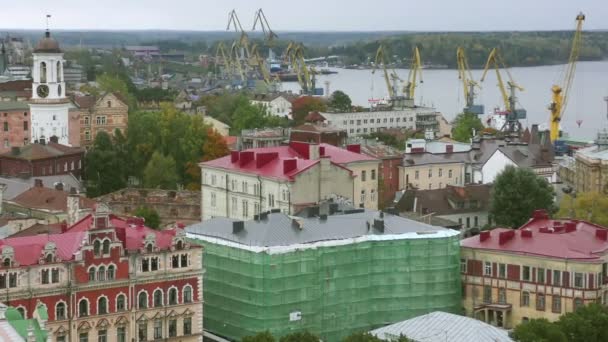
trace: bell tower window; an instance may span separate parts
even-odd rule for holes
[[[62,78],[63,74],[62,70],[62,66],[61,62],[58,61],[57,64],[57,72],[58,82],[62,82],[63,81]]]
[[[46,83],[47,81],[47,66],[45,62],[41,62],[40,65],[40,83]]]

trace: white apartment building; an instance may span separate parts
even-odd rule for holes
[[[379,161],[366,155],[324,144],[319,145],[293,142],[288,146],[252,149],[244,151],[233,151],[231,155],[211,161],[201,163],[201,212],[202,220],[218,217],[225,217],[247,220],[264,211],[279,210],[287,214],[293,214],[303,208],[331,198],[338,198],[351,201],[352,205],[377,209],[378,180],[377,180]]]
[[[392,128],[403,128],[413,130],[417,129],[417,116],[422,115],[429,116],[437,113],[435,109],[423,107],[417,107],[415,108],[405,108],[400,110],[378,111],[355,112],[347,113],[319,113],[327,120],[327,124],[337,128],[346,130],[349,136],[364,135]]]
[[[289,117],[292,109],[292,105],[290,101],[281,94],[256,94],[250,102],[255,105],[260,105],[266,109],[270,115],[278,116],[283,117]]]

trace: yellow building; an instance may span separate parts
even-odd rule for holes
[[[461,267],[463,294],[463,305],[467,315],[504,328],[511,328],[530,319],[543,318],[554,321],[567,312],[572,312],[576,307],[593,302],[607,302],[608,296],[607,268],[608,264],[608,229],[584,221],[572,220],[551,220],[545,211],[537,211],[528,223],[516,230],[498,228],[461,241]]]

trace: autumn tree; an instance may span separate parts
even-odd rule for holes
[[[153,208],[145,206],[139,206],[133,213],[133,215],[139,217],[143,218],[146,226],[155,229],[160,229],[160,217],[157,211]]]
[[[302,124],[305,118],[310,112],[317,111],[327,111],[327,106],[323,100],[317,97],[309,96],[303,96],[298,98],[292,102],[292,118],[296,124]]]
[[[202,159],[199,161],[208,161],[223,157],[229,154],[230,151],[224,139],[218,132],[211,128],[208,128],[206,138],[202,147]],[[188,190],[195,191],[199,190],[201,185],[201,171],[198,162],[190,161],[186,167],[187,181],[186,187]]]
[[[525,223],[531,216],[534,211],[538,209],[544,209],[550,212],[554,210],[553,203],[553,189],[546,179],[535,174],[532,170],[525,168],[517,168],[513,166],[507,166],[495,179],[492,192],[491,201],[491,214],[496,224],[514,228],[518,227]]]
[[[469,142],[471,138],[473,138],[475,134],[481,132],[484,128],[482,123],[478,116],[478,115],[470,113],[462,113],[458,114],[453,123],[452,134],[452,138],[457,141],[464,142]]]
[[[570,218],[586,220],[602,226],[608,226],[608,196],[597,192],[582,192],[584,193],[566,194],[561,200],[557,217],[568,217]]]

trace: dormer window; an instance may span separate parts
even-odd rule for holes
[[[11,267],[11,262],[12,264],[10,257],[9,259],[8,257],[3,259],[3,264],[2,262],[3,267]]]
[[[182,242],[181,240],[177,242],[176,247],[177,250],[181,250],[184,249],[184,245],[183,240]]]
[[[47,264],[56,262],[56,247],[55,243],[51,242],[47,242],[41,254],[41,257],[39,261],[40,264]]]
[[[14,251],[13,247],[9,246],[4,246],[2,249],[2,266],[5,267],[13,267],[14,265]]]
[[[49,254],[46,255],[45,260],[46,263],[51,263],[55,260],[52,259],[54,259],[53,255],[49,253]]]
[[[152,243],[148,243],[146,246],[146,252],[150,253],[153,252],[153,245]]]

